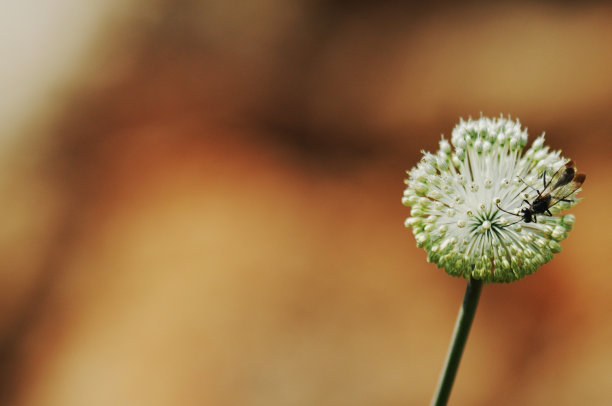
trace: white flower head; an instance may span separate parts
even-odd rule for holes
[[[521,128],[520,122],[503,118],[493,119],[483,117],[477,120],[462,121],[452,130],[451,143],[442,138],[439,150],[434,154],[426,152],[416,167],[409,171],[402,203],[411,207],[411,215],[404,224],[412,229],[418,245],[428,252],[428,261],[433,262],[452,276],[471,277],[489,282],[512,282],[534,272],[562,249],[559,242],[566,238],[574,223],[574,215],[553,216],[563,210],[573,207],[578,201],[574,193],[578,190],[570,189],[565,199],[553,198],[547,210],[533,203],[543,194],[546,181],[548,185],[547,192],[551,190],[553,176],[558,176],[571,161],[560,156],[560,151],[551,151],[544,143],[544,136],[538,137],[524,153],[528,138],[526,130]],[[575,175],[583,181],[585,175]]]

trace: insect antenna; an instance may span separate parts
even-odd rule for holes
[[[504,228],[518,223],[522,221],[522,218],[520,219],[515,222],[505,225],[498,226],[501,228]]]
[[[518,221],[505,225],[499,226],[500,228],[504,228],[518,223],[522,221],[523,220],[523,216],[519,215],[520,214],[513,213],[503,209],[499,206],[499,203],[495,203],[499,210],[500,210],[508,214],[515,216],[520,217]]]
[[[509,214],[523,218],[522,217],[522,216],[518,214],[510,212],[506,210],[505,210],[498,205],[500,204],[496,202],[496,205],[498,209],[508,214]]]

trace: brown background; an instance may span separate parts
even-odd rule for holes
[[[528,127],[532,138],[546,130],[548,144],[574,159],[587,176],[581,202],[573,211],[578,221],[558,256],[537,273],[511,285],[486,285],[451,400],[454,405],[605,405],[612,397],[611,248],[612,150],[612,8],[604,2],[466,3],[460,7],[442,2],[431,3],[262,0],[247,2],[136,1],[101,23],[85,53],[72,66],[75,74],[58,85],[56,94],[26,111],[26,123],[3,150],[2,199],[5,217],[0,237],[0,362],[2,403],[18,405],[427,405],[435,386],[465,285],[429,264],[402,223],[410,210],[400,205],[404,173],[418,161],[421,149],[435,150],[441,133],[449,134],[460,117],[511,114]],[[35,70],[44,76],[45,64]]]

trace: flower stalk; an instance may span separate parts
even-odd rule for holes
[[[478,303],[483,283],[504,283],[517,281],[534,272],[561,250],[560,242],[566,238],[573,227],[575,218],[572,214],[559,215],[562,211],[573,207],[581,200],[576,195],[582,187],[587,175],[576,172],[575,162],[546,146],[543,135],[535,139],[527,149],[528,135],[518,120],[512,121],[502,116],[496,119],[482,117],[476,120],[461,121],[453,130],[449,141],[442,137],[437,153],[423,152],[423,158],[408,172],[402,203],[411,208],[410,215],[405,222],[406,227],[412,229],[417,246],[425,249],[428,261],[452,276],[468,279],[464,300],[458,316],[445,363],[431,405],[436,406],[447,404]]]
[[[463,352],[471,327],[475,314],[483,284],[482,280],[478,280],[471,277],[469,278],[462,306],[459,311],[453,334],[446,359],[439,379],[437,388],[430,406],[442,406],[447,404]]]

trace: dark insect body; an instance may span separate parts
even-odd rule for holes
[[[574,162],[570,160],[553,175],[549,182],[546,181],[546,171],[543,175],[543,191],[536,190],[538,195],[533,201],[523,200],[528,206],[521,209],[518,214],[507,211],[496,205],[500,210],[504,212],[521,218],[520,220],[502,227],[506,227],[522,221],[526,223],[537,222],[537,215],[544,215],[553,216],[549,209],[560,202],[572,202],[569,197],[577,191],[582,185],[586,178],[586,174],[576,174]]]

